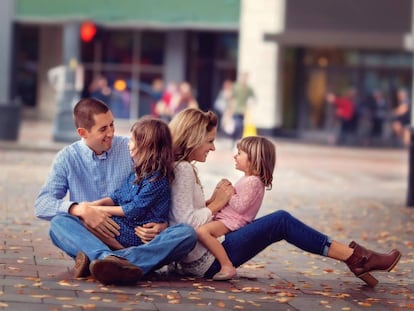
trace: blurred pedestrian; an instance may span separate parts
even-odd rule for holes
[[[185,82],[180,83],[178,91],[178,94],[173,98],[172,99],[171,106],[173,113],[173,115],[187,108],[198,108],[198,103],[194,95],[193,94],[190,83],[185,81]]]
[[[385,127],[386,123],[389,118],[390,110],[389,104],[384,95],[382,91],[377,89],[372,92],[372,105],[373,109],[372,118],[372,128],[371,135],[372,139],[375,144],[381,143],[384,139],[385,131]]]
[[[112,91],[110,87],[109,86],[108,81],[106,77],[102,75],[96,75],[89,86],[89,96],[100,100],[108,104],[110,104]]]
[[[394,134],[398,141],[404,145],[402,146],[409,146],[410,142],[410,114],[411,106],[408,93],[406,89],[401,88],[397,90],[396,98],[397,102],[396,106],[393,110],[393,114],[392,129]]]
[[[178,99],[179,93],[178,86],[176,82],[172,81],[168,83],[166,88],[160,100],[156,103],[155,108],[154,114],[161,119],[168,123],[171,119],[173,115],[173,109],[172,104],[177,97]]]
[[[233,90],[233,83],[231,80],[227,79],[223,81],[222,86],[217,96],[213,106],[214,110],[217,115],[219,120],[220,125],[223,120],[223,116],[226,112],[231,118],[232,116],[232,112],[233,106],[232,108]],[[225,132],[228,134],[232,134],[233,133]]]
[[[344,95],[339,97],[332,93],[328,93],[326,97],[327,102],[335,106],[335,114],[337,119],[339,123],[339,127],[337,135],[337,144],[349,144],[353,141],[355,137],[356,123],[356,98],[357,92],[355,88],[350,88],[346,90]]]
[[[234,84],[233,89],[233,108],[232,110],[235,123],[235,128],[234,132],[232,136],[234,143],[241,138],[243,134],[244,120],[249,107],[255,98],[255,93],[253,89],[249,83],[249,75],[246,71],[240,74],[238,81]]]

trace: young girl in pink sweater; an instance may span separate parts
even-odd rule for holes
[[[234,186],[234,194],[228,202],[226,206],[215,215],[212,221],[197,228],[197,232],[199,240],[216,258],[219,262],[221,266],[221,270],[213,276],[213,280],[229,280],[236,276],[236,270],[222,245],[217,238],[229,232],[240,228],[254,220],[262,203],[265,189],[271,190],[276,158],[275,145],[265,137],[253,136],[243,138],[237,145],[237,154],[234,155],[235,164],[235,168],[245,174],[239,179]],[[227,179],[224,179],[218,184],[216,189],[231,184]]]

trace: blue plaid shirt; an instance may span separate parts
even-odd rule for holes
[[[52,165],[52,169],[35,202],[35,214],[38,218],[49,220],[58,214],[68,213],[69,208],[72,204],[84,201],[93,201],[104,197],[109,196],[125,182],[133,169],[133,163],[130,156],[128,146],[129,137],[114,136],[111,149],[99,156],[98,156],[87,146],[83,140],[79,140],[61,150],[56,156]]]

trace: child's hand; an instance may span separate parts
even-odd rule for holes
[[[215,200],[217,200],[219,202],[224,206],[231,198],[234,194],[235,192],[235,188],[230,184],[232,183],[223,183],[220,187],[216,188],[215,195]]]
[[[222,178],[224,179],[220,180],[216,186],[216,190],[217,190],[223,187],[230,185],[232,185],[230,181],[228,179]]]
[[[168,223],[148,223],[141,226],[139,226],[135,227],[135,234],[140,238],[143,243],[147,243],[151,241],[154,238],[161,232],[168,227]]]

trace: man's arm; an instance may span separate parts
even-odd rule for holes
[[[49,220],[59,214],[67,213],[71,205],[75,203],[64,200],[69,188],[67,177],[67,171],[65,163],[66,162],[67,152],[65,148],[56,155],[47,179],[42,187],[34,205],[36,216],[42,219]]]
[[[55,216],[61,214],[70,214],[81,218],[88,226],[101,232],[105,235],[116,236],[119,232],[117,226],[106,212],[95,210],[84,203],[80,203],[68,200],[65,198],[68,192],[75,190],[70,188],[69,179],[69,174],[74,171],[70,166],[71,160],[70,151],[67,147],[59,152],[53,162],[52,167],[47,179],[40,192],[35,202],[35,215],[41,219],[50,220]]]

